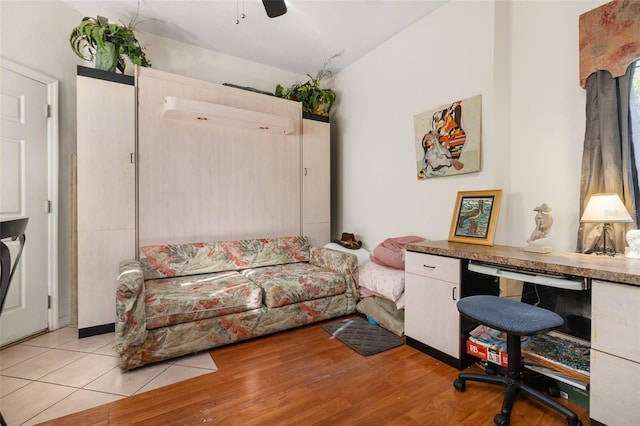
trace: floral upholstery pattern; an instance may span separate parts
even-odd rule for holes
[[[248,268],[309,261],[309,246],[305,238],[296,236],[271,239],[262,239],[227,241],[208,243],[175,244],[140,247],[140,259],[144,268],[145,279],[162,278],[234,270],[240,270]]]
[[[116,297],[116,349],[120,356],[121,369],[128,370],[147,364],[319,321],[353,313],[357,302],[358,268],[357,257],[353,254],[324,248],[310,247],[305,237],[286,237],[281,238],[153,246],[140,248],[140,260],[128,260],[121,262]]]
[[[133,347],[143,344],[147,336],[145,317],[144,292],[144,280],[142,268],[139,262],[135,260],[127,260],[120,263],[120,272],[118,278],[118,284],[116,292],[116,316],[117,320],[115,325],[116,343],[116,352],[122,353]]]
[[[262,304],[262,291],[260,287],[235,271],[231,271],[180,277],[149,280],[145,282],[145,302],[146,324],[147,330],[165,326],[260,308]]]
[[[264,302],[267,307],[279,307],[285,305],[344,293],[346,285],[343,275],[305,263],[299,263],[292,265],[280,265],[246,269],[242,273],[262,288],[264,292]]]

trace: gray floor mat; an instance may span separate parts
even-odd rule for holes
[[[323,328],[334,337],[344,343],[363,356],[369,356],[398,346],[404,344],[404,340],[379,326],[372,324],[365,319],[361,318],[348,318],[348,319],[337,321],[324,325]]]

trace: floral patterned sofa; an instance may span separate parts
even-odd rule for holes
[[[330,249],[310,246],[304,237],[276,238],[149,246],[140,248],[139,259],[121,261],[116,297],[116,349],[119,354],[121,369],[128,370],[147,364],[355,312],[358,278],[357,259],[355,255]]]

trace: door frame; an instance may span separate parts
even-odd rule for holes
[[[50,307],[48,311],[48,326],[50,331],[59,328],[58,283],[58,228],[59,198],[58,194],[59,176],[59,82],[54,78],[38,72],[9,60],[0,57],[0,66],[8,70],[46,85],[47,89],[47,102],[49,106],[49,112],[47,120],[47,152],[48,180],[47,187],[48,199],[51,204],[51,210],[48,216],[48,258],[47,263],[48,281],[47,285],[50,298]]]

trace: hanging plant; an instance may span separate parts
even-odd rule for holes
[[[70,36],[70,44],[73,51],[78,57],[88,61],[95,61],[95,68],[115,72],[116,68],[123,73],[126,67],[125,56],[134,64],[150,68],[151,64],[146,57],[144,50],[134,35],[132,25],[126,26],[119,24],[109,23],[107,18],[100,16],[94,17],[84,17],[81,22],[72,32]]]

